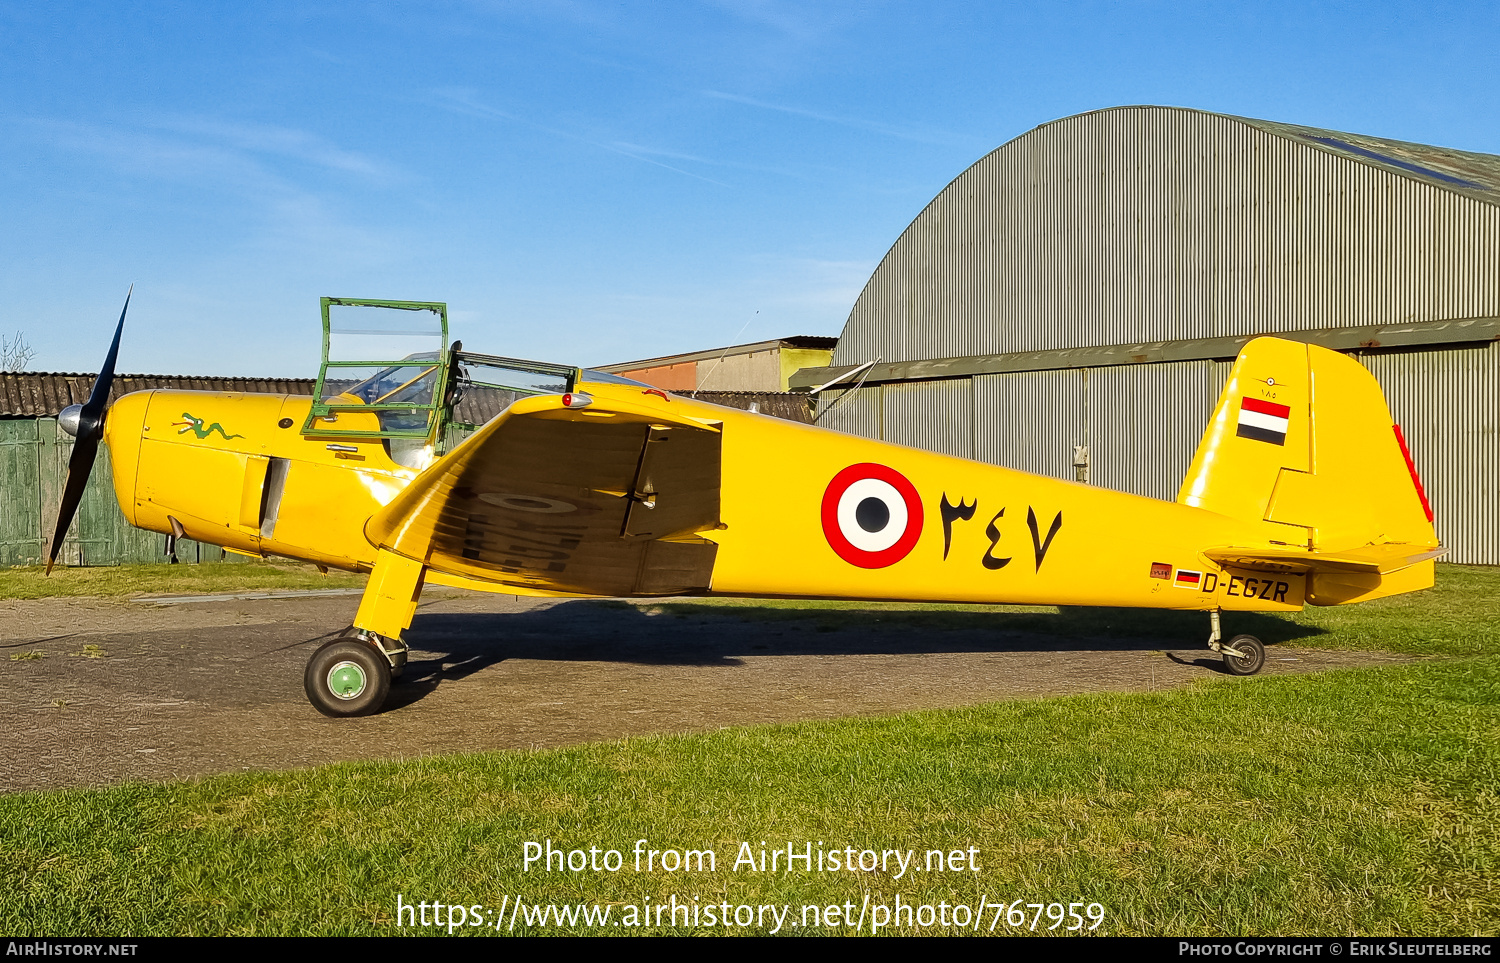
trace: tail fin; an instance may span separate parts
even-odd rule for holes
[[[1236,361],[1212,419],[1178,495],[1178,502],[1259,524],[1266,564],[1295,564],[1310,572],[1308,601],[1330,605],[1430,587],[1433,556],[1441,553],[1432,524],[1432,514],[1399,429],[1393,422],[1378,383],[1358,362],[1322,347],[1262,337],[1247,343]],[[1251,546],[1224,547],[1246,562],[1258,557]]]

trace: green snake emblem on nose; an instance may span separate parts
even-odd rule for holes
[[[242,434],[227,434],[219,422],[204,427],[203,419],[193,416],[185,411],[182,416],[187,422],[173,422],[172,426],[181,426],[177,434],[184,434],[191,430],[200,440],[209,436],[212,432],[217,431],[225,441],[235,438],[244,438]]]

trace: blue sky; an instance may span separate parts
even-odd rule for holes
[[[837,334],[864,281],[905,226],[945,184],[989,150],[1049,119],[1121,104],[1170,104],[1500,154],[1500,5],[1425,3],[822,3],[816,2],[26,3],[0,2],[0,334],[21,330],[36,352],[32,370],[96,370],[128,284],[137,285],[119,367],[158,373],[312,376],[317,368],[320,295],[447,301],[452,335],[476,351],[597,365],[793,334]]]

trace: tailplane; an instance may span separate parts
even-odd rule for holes
[[[1307,599],[1314,604],[1337,604],[1416,590],[1432,585],[1432,559],[1442,554],[1433,529],[1432,514],[1399,427],[1394,424],[1377,381],[1359,362],[1319,346],[1259,337],[1242,349],[1177,498],[1178,502],[1258,524],[1263,544],[1215,547],[1204,554],[1219,561],[1309,572]]]

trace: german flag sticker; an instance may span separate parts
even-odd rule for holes
[[[1202,581],[1203,573],[1199,571],[1184,570],[1178,569],[1176,575],[1174,582],[1175,587],[1194,590],[1198,589]]]

